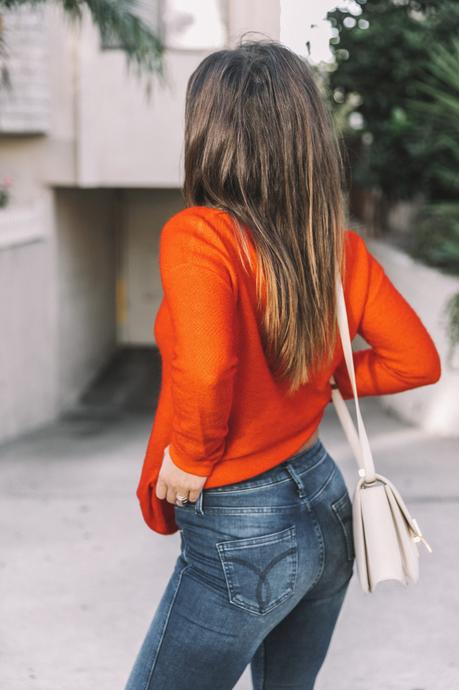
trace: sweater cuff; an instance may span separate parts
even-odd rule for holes
[[[354,397],[353,394],[352,385],[348,374],[347,369],[341,368],[339,371],[335,370],[333,374],[334,379],[343,400],[348,400]]]
[[[197,460],[189,457],[182,454],[178,454],[172,445],[169,445],[169,454],[174,465],[186,472],[197,475],[197,476],[208,477],[213,469],[215,462],[203,459]]]

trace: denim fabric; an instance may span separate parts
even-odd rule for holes
[[[130,674],[125,690],[231,690],[250,663],[254,690],[312,690],[316,677],[325,658],[353,570],[355,557],[352,533],[352,504],[342,473],[319,438],[312,447],[293,455],[270,470],[244,481],[203,490],[196,502],[175,507],[175,518],[180,531],[181,551]]]

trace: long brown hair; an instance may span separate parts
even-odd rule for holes
[[[293,393],[312,376],[316,365],[322,366],[332,359],[337,338],[335,284],[336,271],[344,276],[344,230],[346,215],[343,185],[344,171],[339,142],[330,112],[315,80],[312,68],[305,60],[277,40],[241,40],[235,48],[215,51],[205,57],[190,76],[186,90],[184,163],[185,173],[183,192],[187,206],[202,205],[226,211],[233,217],[239,245],[250,262],[242,224],[250,229],[257,256],[257,294],[260,307],[263,281],[267,291],[262,323],[262,341],[268,359],[278,375],[289,380],[289,393]]]

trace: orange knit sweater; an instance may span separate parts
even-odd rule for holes
[[[156,497],[155,484],[167,444],[174,464],[188,472],[208,477],[204,488],[220,486],[249,478],[275,466],[297,451],[318,427],[326,406],[331,400],[330,375],[334,375],[344,399],[353,398],[339,337],[332,363],[289,398],[286,394],[286,384],[273,379],[261,345],[255,288],[255,274],[246,274],[240,259],[229,213],[202,206],[193,206],[180,211],[167,221],[161,231],[159,260],[163,297],[154,324],[154,334],[162,360],[162,380],[157,409],[148,442],[136,495],[145,521],[152,530],[162,534],[172,534],[178,530],[174,517],[174,505]],[[433,341],[417,314],[391,282],[358,233],[348,228],[345,233],[346,278],[343,284],[351,338],[360,333],[371,347],[353,353],[359,397],[394,393],[436,382],[441,376],[440,358]],[[251,234],[247,232],[251,258],[255,261],[255,249]]]

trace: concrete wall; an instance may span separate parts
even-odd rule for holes
[[[120,278],[121,295],[123,302],[121,306],[119,339],[120,343],[139,344],[154,344],[153,324],[162,296],[158,258],[160,230],[167,219],[183,207],[183,200],[180,190],[124,190],[122,197],[122,236]]]
[[[76,49],[76,71],[78,83],[77,118],[77,182],[79,186],[109,186],[175,188],[180,187],[183,180],[183,132],[186,83],[191,73],[207,54],[224,45],[184,50],[166,50],[164,63],[166,79],[164,83],[154,80],[151,98],[147,97],[146,76],[138,78],[133,74],[127,79],[125,56],[122,51],[100,51],[98,33],[86,13],[81,37]],[[243,31],[254,30],[267,33],[274,38],[278,38],[280,29],[280,8],[278,0],[254,0],[250,3],[233,0],[228,3],[228,43],[233,43]],[[196,46],[201,43],[197,37]]]
[[[251,3],[244,0],[230,0],[228,4],[228,43],[232,46],[243,32],[250,31],[254,31],[266,34],[266,37],[279,40],[280,36],[280,19],[281,5],[280,0],[251,0]],[[254,35],[250,38],[261,38],[263,37]]]
[[[1,326],[0,349],[0,440],[6,440],[28,429],[38,426],[54,416],[57,412],[56,349],[55,331],[56,317],[54,294],[54,274],[51,248],[52,244],[51,199],[46,197],[41,204],[31,206],[26,210],[4,210],[0,215],[0,322]]]
[[[72,405],[103,364],[116,343],[153,343],[153,323],[161,296],[157,259],[159,231],[166,218],[181,208],[183,126],[185,87],[189,75],[206,54],[219,47],[218,41],[231,45],[243,31],[262,32],[274,38],[279,38],[280,12],[279,0],[232,0],[220,4],[226,32],[181,35],[190,8],[184,0],[174,0],[168,47],[165,57],[166,84],[153,80],[152,98],[147,98],[147,79],[129,71],[123,50],[101,50],[99,36],[86,10],[81,25],[66,20],[60,4],[48,3],[40,9],[42,19],[40,62],[22,102],[27,104],[38,86],[46,97],[45,116],[31,133],[22,126],[22,134],[0,137],[1,173],[13,177],[11,208],[0,210],[0,309],[2,336],[0,347],[0,442],[40,425]],[[209,0],[202,1],[200,23],[209,19]],[[23,41],[19,39],[13,54],[21,54]]]
[[[179,188],[182,183],[182,148],[185,87],[188,77],[205,55],[219,47],[202,33],[203,38],[183,41],[180,34],[186,24],[177,20],[177,10],[169,13],[171,26],[166,26],[166,33],[172,46],[206,44],[202,47],[170,48],[165,53],[165,83],[153,79],[151,98],[147,92],[147,76],[138,77],[134,70],[128,71],[125,53],[121,50],[101,50],[99,35],[84,7],[81,27],[66,20],[61,7],[50,2],[36,13],[45,20],[41,38],[46,44],[35,82],[30,85],[29,94],[46,84],[48,117],[46,124],[46,136],[27,135],[3,138],[0,143],[2,166],[14,179],[13,200],[19,205],[33,203],[43,192],[43,186],[63,185],[85,187],[113,187]],[[228,46],[244,31],[260,31],[279,38],[280,9],[278,0],[243,2],[239,0],[229,0],[227,7],[221,2]],[[13,52],[21,51],[22,46],[14,45]]]
[[[62,411],[74,403],[116,347],[117,338],[116,317],[116,246],[118,221],[114,213],[114,193],[110,190],[93,190],[61,189],[56,191],[57,281],[58,357],[57,361],[58,405]]]
[[[0,443],[41,425],[72,405],[99,370],[115,347],[117,340],[116,317],[116,252],[117,230],[115,194],[112,190],[81,190],[69,189],[46,193],[40,202],[25,208],[4,209],[0,215],[0,322],[3,328],[0,343]]]
[[[425,386],[397,394],[382,396],[383,405],[404,419],[429,432],[448,435],[459,435],[459,345],[452,351],[447,340],[447,320],[444,310],[448,299],[459,291],[459,278],[444,273],[414,260],[403,252],[380,240],[368,239],[367,243],[370,250],[385,268],[387,274],[397,288],[419,315],[432,337],[440,354],[442,362],[442,377],[435,385]]]
[[[77,185],[82,186],[154,187],[177,187],[181,185],[183,115],[186,82],[190,73],[206,53],[200,52],[166,54],[165,63],[168,81],[165,87],[155,85],[151,99],[147,101],[145,80],[132,76],[128,80],[125,76],[125,55],[120,51],[99,52],[96,30],[88,23],[78,48],[78,69],[79,89],[77,130]]]

